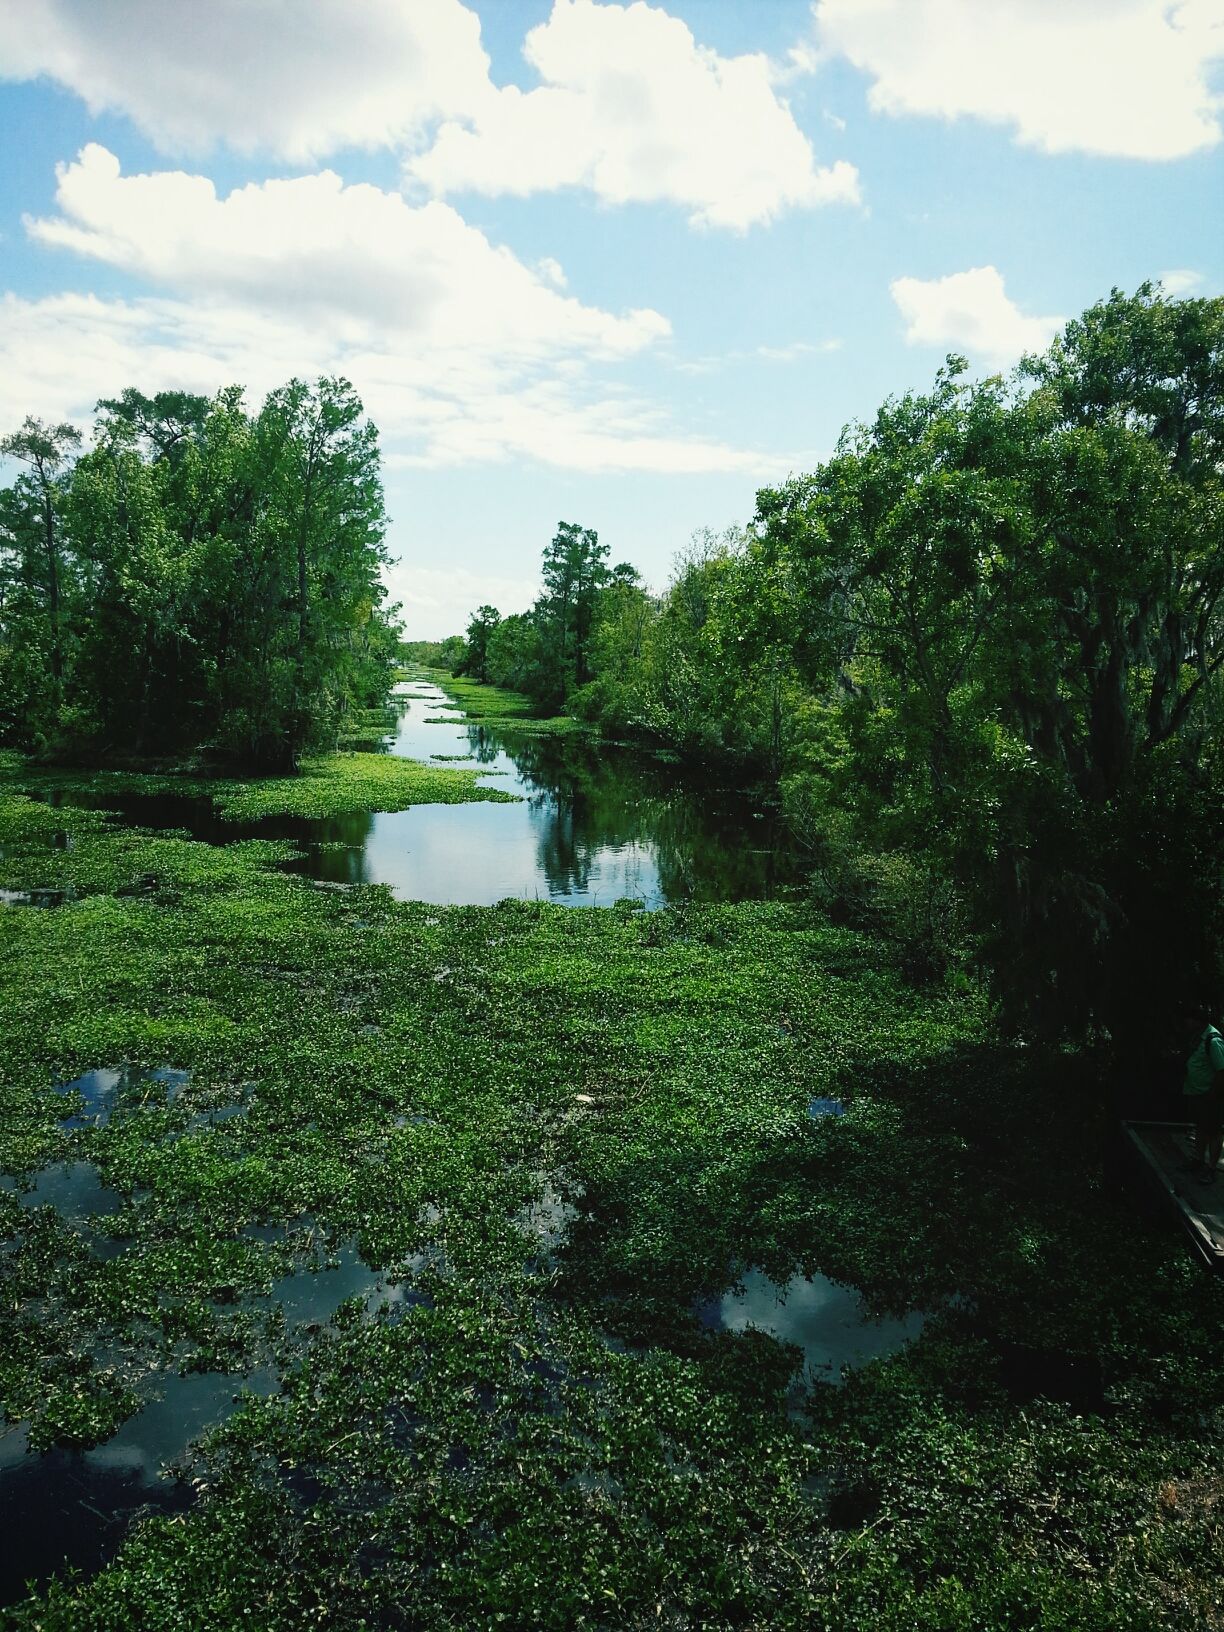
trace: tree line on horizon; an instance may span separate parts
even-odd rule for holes
[[[247,410],[239,386],[208,397],[170,390],[148,396],[132,388],[100,404],[92,447],[71,424],[48,425],[32,417],[0,443],[20,474],[0,495],[0,742],[57,758],[109,761],[201,752],[260,771],[292,770],[303,753],[331,745],[354,712],[386,703],[398,658],[399,630],[380,576],[386,524],[376,431],[348,381],[325,378],[312,385],[297,379],[271,392],[256,412]]]
[[[829,901],[854,919],[902,938],[920,964],[939,965],[967,938],[995,972],[1003,1009],[1018,1023],[1056,1034],[1101,1028],[1142,1055],[1153,1020],[1187,1006],[1216,1013],[1223,990],[1220,832],[1224,809],[1224,299],[1173,300],[1146,284],[1132,297],[1116,291],[1008,375],[971,381],[964,358],[950,357],[930,389],[886,401],[871,422],[847,427],[832,458],[813,472],[761,491],[749,526],[695,536],[662,594],[651,594],[630,565],[612,568],[594,530],[563,523],[545,551],[542,590],[530,611],[504,618],[488,605],[474,613],[465,634],[427,649],[455,672],[528,693],[544,711],[563,708],[615,738],[657,745],[777,790]]]

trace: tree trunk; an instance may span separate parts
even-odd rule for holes
[[[40,468],[39,477],[43,492],[44,525],[48,575],[48,609],[51,632],[51,667],[54,685],[54,700],[57,710],[62,700],[63,678],[63,659],[60,620],[60,598],[59,567],[55,533],[53,504],[47,478]]]

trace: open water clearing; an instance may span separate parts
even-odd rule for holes
[[[481,784],[514,796],[516,802],[419,805],[399,812],[365,812],[330,818],[273,817],[241,824],[219,819],[208,800],[172,797],[104,798],[64,795],[71,802],[103,804],[134,824],[158,829],[181,828],[213,844],[249,838],[288,839],[302,854],[289,867],[323,883],[384,883],[398,899],[457,905],[491,905],[504,898],[605,906],[629,897],[651,910],[675,902],[768,898],[800,878],[797,860],[774,812],[761,810],[739,794],[703,784],[650,755],[591,742],[580,735],[540,736],[468,721],[439,686],[410,681],[396,687],[397,728],[380,746],[392,755],[428,763],[479,768]]]

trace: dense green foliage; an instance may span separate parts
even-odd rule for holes
[[[826,465],[761,494],[748,530],[697,538],[662,596],[648,596],[628,569],[572,569],[575,528],[562,528],[546,556],[546,591],[531,614],[499,621],[484,607],[470,627],[466,672],[556,703],[616,736],[638,736],[776,785],[797,828],[811,843],[816,882],[835,910],[908,938],[917,964],[937,967],[967,945],[997,973],[1011,1023],[1055,1034],[1102,1027],[1131,1055],[1161,1034],[1179,1000],[1192,1008],[1217,1002],[1223,976],[1217,831],[1224,812],[1224,690],[1224,300],[1168,300],[1150,288],[1098,304],[1010,377],[967,382],[962,359],[951,359],[931,390],[887,402],[870,424],[850,427]],[[595,600],[580,623],[581,593]]]
[[[394,624],[381,608],[384,516],[376,434],[347,381],[323,378],[313,388],[297,380],[271,393],[257,413],[248,412],[236,387],[210,400],[173,391],[147,397],[134,390],[103,404],[92,447],[72,463],[79,436],[70,426],[46,427],[33,419],[0,442],[0,451],[26,468],[0,495],[0,737],[11,744],[72,755],[139,757],[205,749],[252,767],[291,771],[304,751],[332,745],[355,713],[385,703],[397,653]]]
[[[401,658],[405,665],[453,669],[461,666],[465,657],[465,643],[462,637],[455,635],[440,641],[402,641],[400,645]]]
[[[597,670],[605,666],[600,648],[601,633],[617,600],[627,594],[646,603],[636,571],[629,565],[607,566],[608,546],[600,544],[597,532],[563,521],[542,556],[542,590],[530,612],[501,619],[495,607],[483,605],[472,616],[454,668],[455,673],[524,693],[546,710],[555,710],[589,686]]]
[[[1005,1046],[981,991],[961,980],[916,990],[885,945],[792,904],[578,912],[526,902],[450,910],[393,902],[378,888],[329,895],[270,868],[275,845],[210,846],[114,828],[92,811],[53,809],[8,792],[0,803],[5,885],[76,879],[82,898],[52,911],[0,908],[1,1168],[21,1176],[70,1157],[94,1161],[123,1206],[89,1227],[0,1191],[6,1296],[0,1306],[0,1390],[39,1444],[102,1438],[171,1372],[274,1366],[280,1391],[245,1403],[188,1460],[196,1498],[187,1515],[148,1519],[93,1581],[53,1586],[4,1618],[21,1632],[331,1627],[697,1627],[1164,1632],[1219,1623],[1220,1286],[1104,1186],[1095,1160],[1098,1082],[1071,1057]],[[786,1411],[787,1379],[799,1356],[764,1334],[706,1331],[692,1309],[750,1264],[850,1278],[880,1307],[923,1306],[931,1315],[917,1343]],[[320,1329],[289,1328],[264,1296],[285,1269],[351,1242],[412,1296],[374,1310],[348,1304]],[[1008,1395],[1004,1345],[1011,1339],[1101,1355],[1106,1412]],[[189,1068],[174,1098],[133,1077],[103,1126],[60,1124],[79,1105],[52,1088],[90,1066]],[[845,1097],[846,1117],[808,1120],[809,1096]],[[157,879],[152,894],[126,893],[133,873]]]

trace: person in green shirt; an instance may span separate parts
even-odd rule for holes
[[[1214,1183],[1224,1141],[1224,1034],[1210,1022],[1188,1060],[1183,1088],[1195,1126],[1195,1164],[1199,1181],[1205,1184]]]

